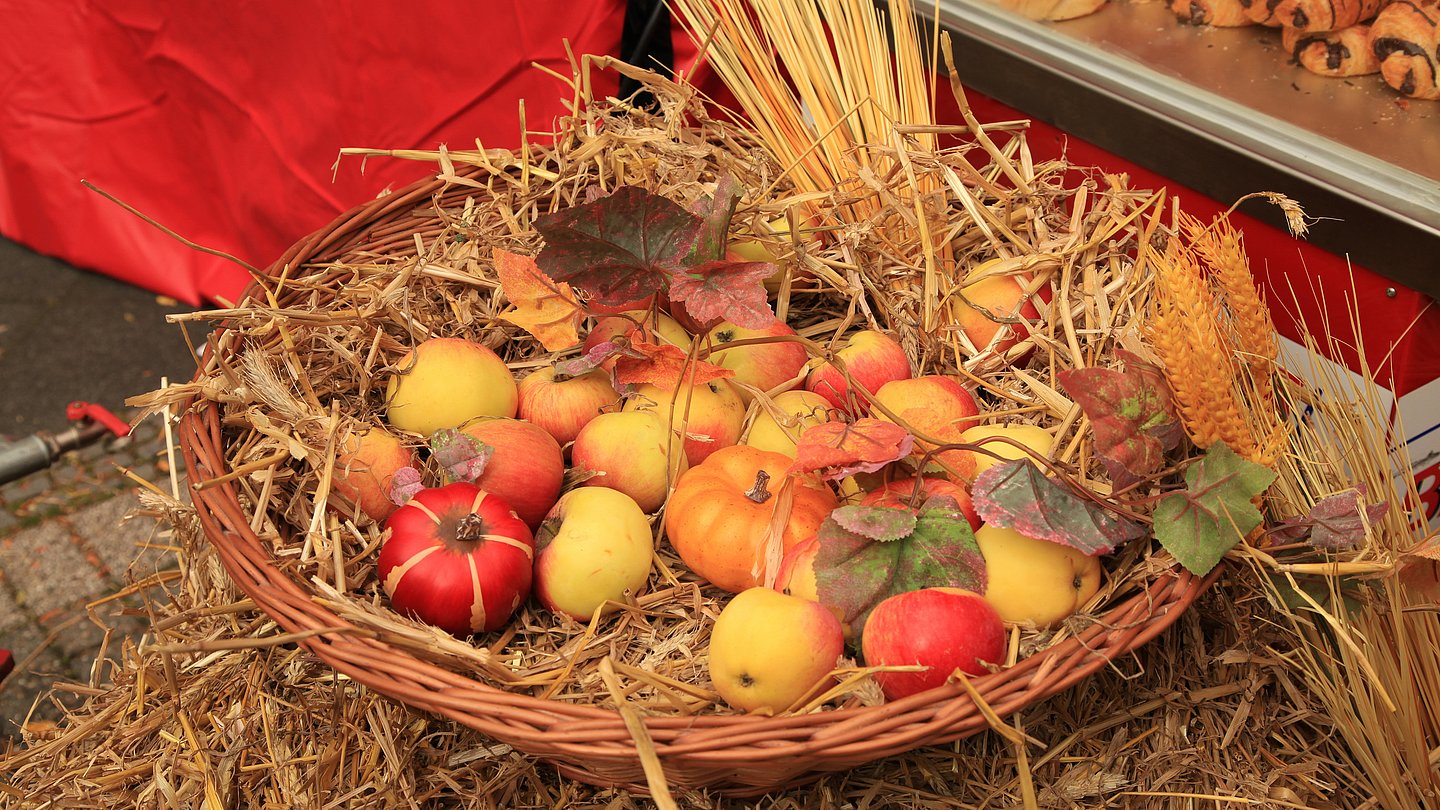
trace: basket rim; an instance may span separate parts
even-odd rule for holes
[[[1154,577],[1149,586],[1114,606],[1084,630],[1003,670],[941,687],[884,704],[790,715],[721,714],[640,717],[668,778],[678,785],[719,789],[733,796],[754,795],[807,782],[820,776],[929,745],[949,742],[989,729],[990,722],[970,694],[972,688],[1000,719],[1071,687],[1167,630],[1222,573],[1223,564],[1202,578],[1176,565]],[[296,642],[340,674],[412,708],[435,713],[556,765],[566,776],[599,785],[648,792],[634,737],[620,711],[511,692],[420,659],[345,620],[315,599],[305,585],[278,566],[245,514],[226,463],[217,403],[194,394],[181,404],[178,436],[199,524],[233,582],[287,633],[315,633]],[[445,179],[430,176],[383,197],[356,206],[290,247],[265,270],[270,278],[364,233],[363,226],[455,187]],[[206,346],[197,379],[221,346],[220,338],[229,328],[220,323]],[[479,166],[456,167],[462,178],[485,173]],[[253,280],[245,296],[258,288]]]

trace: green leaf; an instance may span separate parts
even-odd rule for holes
[[[552,279],[571,284],[587,293],[591,301],[609,305],[621,305],[665,290],[671,274],[683,268],[700,232],[702,220],[673,201],[636,186],[622,186],[607,197],[537,218],[534,227],[546,239],[544,248],[537,257],[538,267]]]
[[[1154,512],[1154,528],[1158,540],[1188,570],[1197,575],[1207,575],[1225,554],[1261,523],[1262,516],[1251,500],[1264,492],[1276,478],[1275,472],[1238,456],[1221,441],[1212,446],[1201,459],[1190,466],[1185,473],[1187,489],[1164,496]]]
[[[1146,535],[1146,530],[1138,524],[1117,516],[1094,502],[1082,497],[1043,474],[1029,458],[1009,461],[994,466],[979,474],[971,490],[972,500],[977,511],[985,522],[1001,528],[1009,528],[1029,537],[1047,540],[1073,548],[1087,555],[1108,553],[1121,544]]]
[[[858,639],[867,615],[880,601],[892,595],[928,587],[955,587],[983,593],[987,583],[985,563],[969,524],[953,500],[936,499],[916,513],[914,529],[908,535],[887,541],[875,540],[848,529],[832,515],[820,527],[814,565],[819,601],[842,610],[844,621],[851,624]]]
[[[701,220],[697,238],[687,265],[698,265],[708,261],[724,259],[729,238],[730,224],[735,210],[745,192],[732,175],[727,173],[718,178],[714,195],[700,200],[692,205],[691,209]]]

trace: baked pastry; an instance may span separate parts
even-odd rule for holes
[[[1336,31],[1371,19],[1389,0],[1282,0],[1275,8],[1275,15],[1284,26],[1301,31]]]
[[[1440,99],[1440,87],[1437,83],[1437,45],[1440,41],[1436,23],[1440,20],[1440,4],[1418,0],[1395,0],[1377,15],[1371,26],[1372,49],[1379,64],[1381,75],[1389,86],[1408,97],[1431,100]]]
[[[1182,23],[1194,25],[1206,25],[1220,27],[1235,27],[1251,25],[1255,22],[1247,15],[1241,0],[1169,0],[1169,8]]]
[[[1057,21],[1072,19],[1093,13],[1103,6],[1108,0],[1000,0],[1001,5],[1019,13],[1030,19]]]
[[[1275,13],[1281,0],[1240,0],[1241,4],[1247,17],[1257,24],[1265,26],[1278,27],[1282,25]]]
[[[1379,63],[1371,46],[1371,26],[1364,23],[1331,32],[1310,32],[1287,28],[1282,29],[1282,41],[1285,49],[1299,65],[1316,74],[1333,77],[1359,76],[1379,72]]]

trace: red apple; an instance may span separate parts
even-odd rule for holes
[[[462,427],[460,431],[494,448],[482,474],[474,483],[505,500],[532,530],[540,524],[559,498],[565,471],[563,453],[557,441],[541,427],[518,419],[491,418],[473,421]]]
[[[530,594],[534,549],[531,531],[502,499],[471,484],[464,482],[423,490],[392,514],[385,524],[389,532],[377,559],[377,575],[397,612],[425,621],[457,636],[493,631],[503,626]]]
[[[815,558],[820,548],[819,537],[811,537],[786,551],[777,573],[775,589],[792,596],[796,596],[814,602],[821,602],[818,591],[818,585],[814,567]],[[845,636],[848,640],[852,632],[851,625],[844,622],[844,610],[832,605],[826,605],[842,624]]]
[[[955,322],[978,351],[984,351],[988,345],[997,353],[1003,354],[1031,334],[1029,327],[1022,323],[1005,323],[1018,318],[1034,323],[1040,320],[1040,313],[1032,300],[1025,295],[1025,287],[1021,279],[1011,275],[985,275],[983,263],[969,275],[976,281],[969,281],[959,290],[964,297],[954,299]]]
[[[398,507],[390,498],[391,487],[395,473],[405,467],[414,467],[416,463],[415,453],[397,437],[378,427],[371,427],[347,434],[341,441],[332,476],[332,493],[351,505],[357,506],[361,512],[374,521],[382,521]]]
[[[910,378],[912,374],[909,359],[900,344],[882,332],[867,329],[854,334],[835,353],[854,381],[873,395],[887,382]],[[828,362],[812,368],[804,385],[807,389],[825,397],[834,407],[856,415],[868,413],[869,405],[862,395],[852,392],[845,378],[837,368]]]
[[[915,378],[888,382],[875,393],[876,399],[910,428],[947,444],[962,442],[961,435],[965,429],[979,423],[980,409],[972,394],[953,378],[940,375],[925,375]],[[932,463],[937,461],[962,481],[973,477],[973,460],[962,450],[949,450],[931,458]],[[916,438],[912,456],[918,461],[938,444]],[[877,418],[889,420],[877,407]]]
[[[600,318],[587,334],[581,349],[587,353],[599,345],[622,336],[631,341],[644,340],[651,343],[674,345],[688,352],[692,342],[690,334],[673,318],[665,313],[648,310],[634,310]],[[601,362],[601,367],[608,371],[613,368],[616,358],[611,357]]]
[[[928,478],[918,479],[924,493],[920,497],[921,505],[928,498],[943,496],[953,498],[959,504],[960,508],[973,530],[979,530],[983,522],[974,506],[970,493],[965,487],[944,478]],[[869,492],[861,500],[860,505],[896,508],[909,508],[918,481],[915,477],[890,482],[881,488]]]
[[[684,450],[689,467],[697,466],[714,451],[737,444],[742,431],[746,408],[735,388],[723,378],[696,385],[683,384],[673,392],[648,383],[638,386],[634,395],[626,402],[623,411],[651,410],[667,420],[675,431],[685,431]]]
[[[1003,622],[995,609],[977,593],[957,588],[926,588],[893,595],[880,602],[871,612],[862,631],[862,654],[868,666],[924,665],[928,669],[912,672],[877,672],[874,676],[888,700],[895,700],[942,686],[956,670],[972,675],[983,675],[989,672],[985,664],[1001,664],[1006,658],[1007,636]]]
[[[601,409],[618,402],[619,397],[607,373],[598,369],[573,377],[558,375],[555,367],[541,367],[523,378],[518,387],[518,414],[520,418],[544,428],[563,446],[573,441],[586,424],[600,414]]]
[[[723,321],[710,330],[707,337],[710,348],[709,362],[735,371],[734,382],[750,386],[763,392],[767,392],[800,376],[810,357],[804,346],[796,342],[782,341],[741,346],[727,349],[725,345],[734,341],[796,335],[795,330],[777,319],[773,324],[762,329],[745,328]],[[736,389],[747,403],[754,397],[743,386],[737,384]]]

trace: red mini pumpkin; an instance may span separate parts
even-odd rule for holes
[[[529,596],[535,547],[531,531],[504,500],[469,483],[454,483],[447,486],[422,490],[390,516],[385,524],[391,533],[383,545],[377,563],[377,574],[396,611],[430,623],[459,637],[501,628]]]

